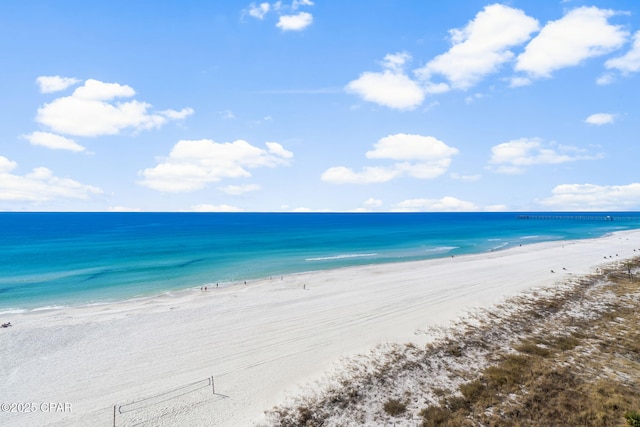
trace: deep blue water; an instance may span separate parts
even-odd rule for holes
[[[633,214],[610,213],[614,221],[521,220],[516,213],[387,213],[364,214],[210,213],[0,213],[0,311],[112,301],[219,283],[224,286],[241,281],[300,272],[366,264],[406,261],[483,252],[542,241],[593,238],[615,231],[640,227],[640,221],[615,221],[617,217]]]

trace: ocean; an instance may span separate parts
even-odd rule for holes
[[[6,213],[0,213],[0,313],[109,302],[219,284],[223,286],[273,276],[367,264],[410,261],[507,249],[514,246],[546,241],[595,238],[615,231],[640,228],[640,220],[628,220],[632,213],[576,213],[548,214],[551,218],[541,219],[542,213],[531,213],[537,217],[521,218],[525,213],[144,213]],[[614,221],[596,220],[610,216]]]

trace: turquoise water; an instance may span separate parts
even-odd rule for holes
[[[300,272],[358,265],[415,260],[484,252],[543,241],[592,238],[616,231],[640,227],[640,221],[615,221],[616,217],[631,215],[622,213],[596,214],[613,216],[614,221],[524,220],[514,213],[429,213],[329,214],[231,213],[198,214],[192,213],[0,213],[0,311],[106,302],[219,283],[225,286],[241,281]]]

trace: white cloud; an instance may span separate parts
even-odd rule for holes
[[[564,67],[575,66],[587,59],[608,53],[621,47],[627,39],[629,34],[620,27],[608,23],[608,18],[612,17],[616,12],[595,7],[581,7],[572,10],[559,20],[548,22],[540,32],[526,47],[524,52],[518,56],[515,70],[522,71],[533,77],[550,77],[553,72]]]
[[[162,115],[171,120],[181,120],[194,113],[194,110],[191,108],[183,108],[183,109],[179,111],[168,109],[170,110],[165,110],[157,112],[161,115]]]
[[[288,164],[293,155],[279,144],[271,142],[266,144],[267,150],[256,147],[243,140],[239,140],[229,143],[219,143],[207,139],[202,140],[182,140],[175,145],[167,158],[161,160],[157,166],[143,170],[138,173],[144,178],[140,184],[159,191],[172,192],[185,192],[198,190],[213,182],[217,182],[226,178],[251,177],[249,169],[264,167],[274,167]]]
[[[387,136],[382,138],[374,145],[374,150],[366,152],[366,157],[372,159],[377,159],[384,158],[396,160],[439,160],[445,158],[449,158],[459,152],[456,148],[450,147],[441,141],[431,136],[425,136],[413,134],[406,134],[400,133]]]
[[[501,65],[513,59],[514,55],[509,49],[525,42],[530,39],[530,34],[539,28],[538,21],[528,16],[521,10],[498,4],[487,6],[464,28],[450,30],[451,40],[453,45],[449,51],[436,57],[422,68],[415,71],[419,78],[426,81],[430,81],[434,75],[441,75],[448,80],[453,88],[466,89],[474,85],[487,75],[496,72]]]
[[[596,79],[596,83],[599,85],[607,85],[613,83],[615,80],[615,75],[612,73],[605,73]]]
[[[404,175],[420,179],[430,179],[435,178],[445,173],[451,162],[451,158],[459,152],[456,148],[450,147],[433,137],[427,136],[400,133],[387,136],[382,138],[375,144],[373,150],[366,152],[365,156],[370,159],[387,159],[401,161],[390,166],[378,167],[364,167],[360,173],[346,167],[333,167],[324,172],[321,179],[327,182],[339,184],[351,183],[356,184],[383,183]]]
[[[265,145],[266,145],[269,152],[270,153],[283,159],[289,159],[293,158],[293,153],[287,150],[280,144],[276,142],[266,142]]]
[[[58,133],[77,136],[89,136],[114,135],[126,130],[139,131],[159,127],[171,120],[181,119],[193,113],[193,109],[187,108],[179,111],[171,110],[166,110],[156,113],[149,113],[150,104],[134,100],[126,102],[107,102],[116,98],[127,98],[132,96],[136,93],[131,87],[114,83],[106,83],[95,80],[89,79],[70,96],[58,98],[38,109],[36,121]]]
[[[242,212],[243,209],[225,204],[221,205],[203,204],[198,204],[200,205],[195,205],[191,207],[191,211],[203,213],[208,212]]]
[[[478,211],[478,206],[471,202],[461,200],[451,196],[447,196],[440,199],[412,199],[406,200],[395,205],[393,211],[402,212],[421,212],[425,211],[430,212],[436,211],[445,212]]]
[[[605,62],[605,67],[609,69],[616,69],[620,71],[624,74],[640,71],[640,30],[634,34],[634,40],[632,48],[623,56],[610,59]]]
[[[297,10],[300,6],[313,6],[314,3],[310,0],[294,0],[292,3],[291,7],[293,10]]]
[[[570,184],[564,184],[556,186],[552,191],[552,196],[546,199],[539,201],[541,205],[560,210],[585,211],[614,211],[635,210],[640,209],[640,183],[634,183],[626,185],[618,185]]]
[[[284,5],[282,1],[277,1],[273,3],[264,2],[257,4],[254,2],[250,4],[248,8],[242,11],[242,16],[248,15],[259,20],[263,20],[267,14],[273,11],[278,15],[278,21],[275,25],[283,31],[302,31],[313,23],[313,15],[307,12],[302,12],[294,13],[301,7],[315,5],[311,0],[294,0],[290,5]],[[284,14],[287,11],[292,14]]]
[[[335,184],[361,184],[380,183],[387,182],[401,175],[401,171],[396,168],[378,167],[365,167],[361,172],[357,172],[345,167],[331,167],[322,174],[321,178],[323,181]]]
[[[479,174],[473,175],[461,175],[457,173],[451,173],[450,176],[452,179],[459,180],[465,182],[474,182],[479,181],[482,177],[483,176]]]
[[[227,194],[232,195],[241,195],[250,192],[259,191],[261,188],[261,186],[256,184],[249,184],[247,185],[230,185],[225,187],[221,187],[218,189]]]
[[[598,125],[613,124],[615,120],[615,115],[607,113],[597,113],[591,115],[584,120],[584,122],[590,124],[594,125]]]
[[[418,83],[407,76],[403,70],[405,64],[411,60],[411,56],[403,51],[402,53],[387,54],[381,63],[384,69],[383,72],[363,72],[358,79],[352,81],[346,85],[345,90],[350,93],[358,95],[366,101],[376,103],[390,108],[403,109],[413,109],[422,103],[425,96],[425,92]]]
[[[17,167],[17,163],[13,161],[11,161],[7,158],[2,156],[0,156],[0,174],[6,174],[12,171],[13,170]]]
[[[80,80],[75,78],[71,78],[58,76],[41,76],[36,78],[36,83],[38,84],[41,93],[50,93],[60,91],[65,89],[80,82]]]
[[[75,98],[90,100],[99,100],[104,101],[122,97],[127,98],[135,95],[135,90],[127,85],[121,85],[117,83],[106,83],[93,79],[89,79],[85,81],[84,85],[78,88],[72,93]]]
[[[421,87],[414,81],[404,74],[386,70],[381,73],[371,72],[362,73],[359,78],[349,83],[345,88],[347,92],[357,94],[366,101],[371,102],[391,108],[402,109],[413,109],[423,102],[425,95]]]
[[[405,64],[411,61],[412,59],[411,55],[406,52],[398,52],[394,54],[387,54],[381,62],[382,67],[391,71],[396,72],[403,72]]]
[[[102,193],[102,190],[96,187],[82,184],[72,179],[56,177],[51,170],[41,167],[33,169],[31,173],[22,176],[11,173],[17,166],[17,163],[11,161],[5,157],[0,156],[0,200],[11,201],[21,201],[41,203],[59,199],[88,199],[92,196]]]
[[[490,166],[489,169],[499,173],[512,174],[523,173],[526,166],[545,164],[557,164],[581,160],[587,160],[601,158],[599,155],[594,156],[582,154],[583,150],[574,147],[568,146],[550,144],[544,145],[540,139],[536,138],[522,138],[497,145],[491,148],[492,155],[489,163],[496,166]]]
[[[516,76],[509,79],[510,85],[508,86],[513,87],[520,87],[530,85],[532,82],[531,78],[525,77]]]
[[[252,17],[257,19],[262,20],[269,11],[271,7],[268,2],[264,2],[257,5],[254,3],[250,4],[248,9],[244,12]]]
[[[298,14],[292,15],[284,15],[280,16],[277,24],[275,25],[279,28],[284,31],[300,31],[304,29],[310,25],[313,21],[313,17],[310,13],[304,12],[299,12]]]
[[[142,212],[142,209],[138,208],[134,208],[123,206],[112,206],[108,208],[109,213],[110,212]]]
[[[67,150],[77,152],[85,151],[85,147],[78,144],[73,140],[62,136],[46,132],[37,131],[30,134],[24,135],[22,136],[26,139],[33,145],[43,146],[50,149]]]

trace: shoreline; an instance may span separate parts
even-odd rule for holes
[[[309,383],[319,380],[343,358],[365,353],[377,344],[413,342],[420,346],[429,340],[428,328],[447,325],[471,310],[491,306],[522,291],[551,285],[594,271],[597,267],[637,256],[640,245],[640,230],[627,230],[596,238],[542,242],[493,252],[407,262],[346,267],[278,277],[201,292],[198,288],[144,299],[10,315],[13,326],[1,331],[7,339],[0,341],[0,392],[8,401],[67,402],[74,405],[71,413],[0,414],[1,425],[90,425],[110,423],[114,406],[150,398],[153,403],[119,415],[123,426],[154,419],[156,423],[200,425],[250,425],[261,420],[264,412]],[[160,394],[213,376],[219,396],[200,390],[157,403]]]
[[[313,270],[307,270],[283,274],[275,274],[270,277],[260,277],[243,279],[225,282],[219,282],[221,285],[217,291],[242,286],[248,282],[252,285],[265,283],[273,281],[273,277],[293,277],[301,275],[310,275],[337,270],[352,269],[400,264],[420,263],[450,258],[462,259],[466,257],[480,256],[512,250],[522,246],[541,245],[562,242],[576,242],[604,238],[620,233],[633,232],[640,229],[615,230],[596,237],[588,237],[577,239],[558,239],[515,245],[515,243],[507,242],[503,245],[484,252],[470,253],[458,255],[450,255],[411,260],[390,261],[367,264],[351,265]],[[44,305],[32,308],[8,307],[0,307],[0,316],[5,316],[17,314],[31,314],[41,312],[52,312],[58,310],[77,309],[139,302],[143,303],[150,300],[167,297],[181,297],[206,286],[210,290],[215,289],[213,281],[202,284],[170,289],[158,292],[154,291],[147,294],[140,294],[129,297],[67,304]],[[362,256],[358,255],[340,255],[347,258]],[[536,235],[520,238],[525,240]]]

